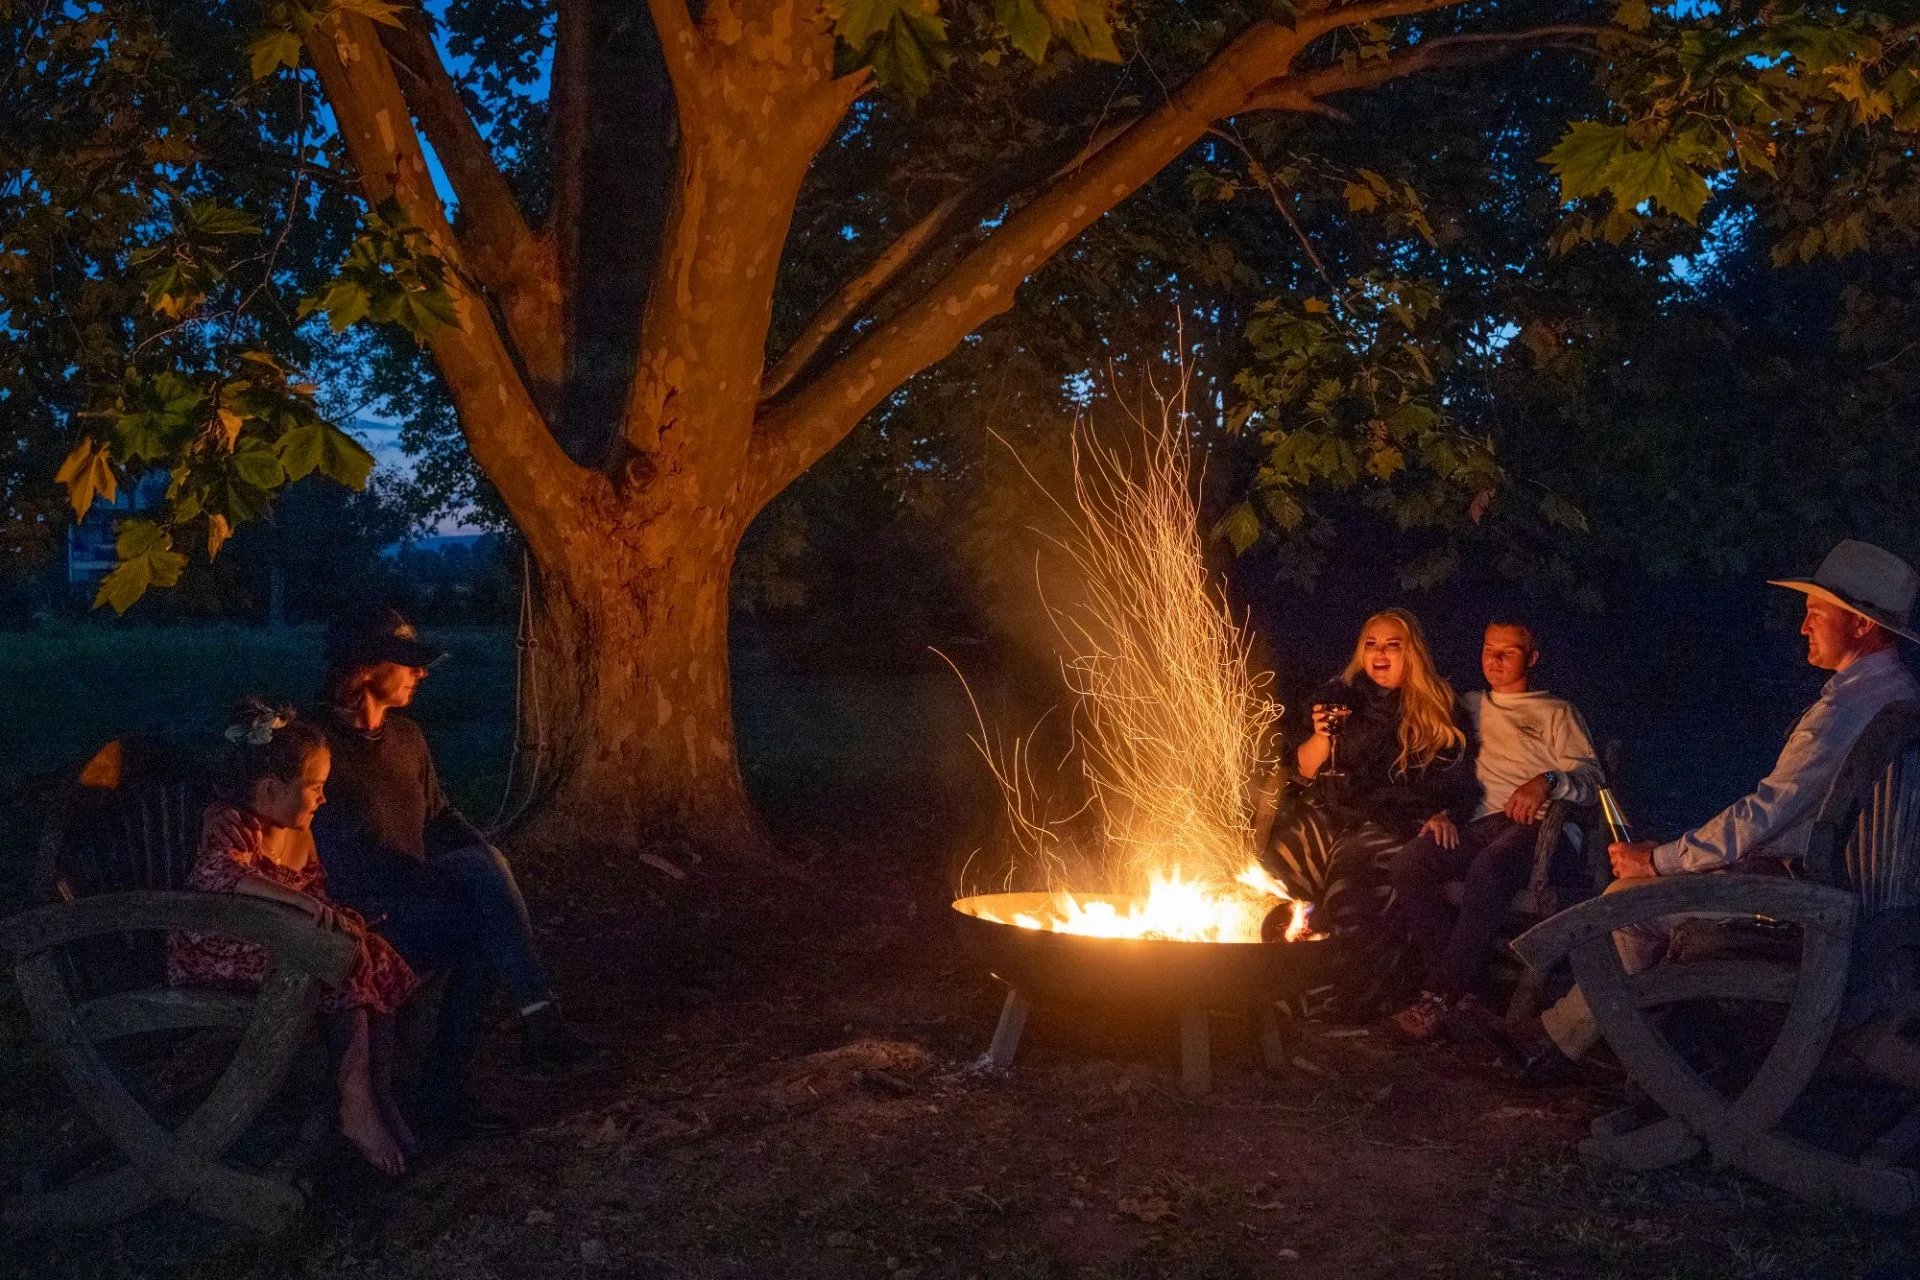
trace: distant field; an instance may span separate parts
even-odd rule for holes
[[[303,706],[310,703],[320,680],[321,631],[316,626],[272,630],[230,624],[137,628],[79,624],[50,626],[33,632],[0,634],[0,678],[8,692],[4,732],[0,736],[0,786],[58,770],[122,733],[156,733],[189,741],[201,734],[210,745],[233,701],[251,692]],[[502,628],[441,628],[433,633],[455,656],[422,689],[421,710],[435,725],[436,746],[447,761],[451,784],[467,791],[501,769],[509,742],[513,653],[511,633]]]
[[[0,804],[30,781],[70,766],[116,735],[154,734],[213,745],[230,703],[249,692],[307,706],[321,677],[321,628],[299,627],[278,630],[225,624],[137,627],[64,623],[25,633],[0,633],[0,680],[7,691],[0,731]],[[763,646],[743,645],[734,657],[735,707],[744,772],[762,802],[779,809],[880,798],[910,807],[955,801],[955,786],[983,780],[965,737],[970,728],[956,681],[930,659],[926,670],[887,674],[795,667]],[[453,655],[423,686],[414,711],[427,727],[447,783],[455,801],[484,822],[497,808],[513,737],[514,639],[506,627],[432,627],[425,630]],[[0,840],[21,815],[0,813]]]

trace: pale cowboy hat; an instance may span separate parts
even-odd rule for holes
[[[1858,540],[1843,540],[1824,559],[1811,579],[1769,580],[1770,584],[1786,587],[1839,606],[1865,617],[1907,640],[1920,643],[1911,621],[1916,598],[1920,596],[1920,575],[1902,558],[1876,545]]]

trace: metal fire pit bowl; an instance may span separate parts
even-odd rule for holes
[[[1302,993],[1316,981],[1326,966],[1327,944],[1321,941],[1237,943],[1105,938],[1027,928],[982,918],[983,911],[1008,920],[1022,913],[1046,916],[1054,895],[1046,893],[1002,893],[961,898],[952,903],[961,946],[1011,987],[985,1061],[995,1069],[1006,1070],[1014,1058],[1032,1003],[1098,1008],[1161,1009],[1180,1015],[1183,1086],[1189,1093],[1206,1093],[1211,1085],[1209,1012],[1249,1013],[1256,1024],[1263,1066],[1276,1071],[1284,1067],[1287,1057],[1274,1010],[1275,1001]],[[1078,894],[1082,902],[1106,900],[1123,909],[1126,899],[1114,895]]]

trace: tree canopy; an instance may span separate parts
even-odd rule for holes
[[[386,395],[419,441],[453,432],[528,547],[559,666],[541,692],[582,728],[555,751],[597,797],[639,770],[676,813],[740,807],[725,719],[724,608],[736,550],[753,519],[868,417],[895,457],[967,462],[926,418],[940,405],[973,419],[1016,371],[1028,396],[1169,350],[1174,296],[1242,498],[1220,504],[1218,533],[1303,571],[1353,508],[1422,535],[1409,574],[1437,578],[1472,550],[1578,587],[1569,549],[1586,540],[1651,558],[1737,555],[1796,445],[1786,432],[1744,437],[1730,394],[1764,417],[1788,402],[1847,427],[1841,454],[1900,448],[1908,353],[1891,348],[1911,292],[1901,253],[1917,227],[1911,141],[1920,117],[1920,43],[1898,6],[1564,0],[991,0],[687,0],[400,4],[379,0],[293,0],[154,12],[122,0],[33,5],[6,5],[14,112],[0,128],[6,413],[20,440],[8,469],[11,550],[46,536],[60,484],[75,510],[146,467],[170,473],[169,505],[155,519],[128,521],[102,601],[121,607],[268,511],[275,490],[310,473],[359,484],[369,460],[334,423],[359,396]],[[1822,380],[1782,372],[1773,346],[1797,330]],[[1722,499],[1673,508],[1669,496],[1711,475]],[[1800,468],[1803,508],[1832,499],[1816,468]],[[1886,496],[1870,470],[1848,469],[1853,496]],[[443,496],[462,492],[444,457],[427,476]],[[1713,429],[1695,432],[1675,410],[1692,398]],[[1738,340],[1765,315],[1766,353]],[[1659,529],[1634,513],[1662,502]]]

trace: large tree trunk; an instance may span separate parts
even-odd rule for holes
[[[535,812],[515,834],[515,843],[568,854],[649,848],[696,857],[760,857],[770,848],[768,836],[744,790],[732,726],[727,589],[739,538],[732,521],[712,522],[696,509],[661,512],[637,540],[612,521],[568,544],[568,551],[539,566],[531,685],[523,708],[529,760],[539,762]],[[648,550],[663,543],[672,549],[663,557]]]

